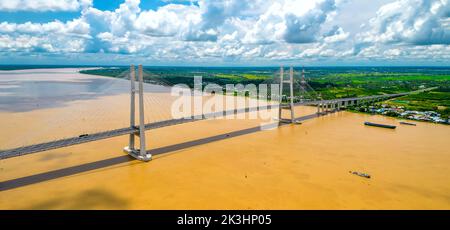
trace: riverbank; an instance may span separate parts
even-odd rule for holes
[[[430,111],[423,111],[409,110],[403,106],[398,106],[392,105],[391,100],[390,101],[372,104],[373,105],[367,105],[355,106],[348,109],[348,111],[359,113],[363,113],[368,114],[375,115],[375,114],[407,120],[419,122],[427,122],[446,125],[450,125],[450,117],[443,115],[437,111],[432,110]]]

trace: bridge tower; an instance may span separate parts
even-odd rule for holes
[[[131,64],[130,69],[130,80],[131,84],[130,97],[130,127],[136,131],[130,134],[129,139],[129,146],[125,147],[124,151],[133,157],[139,160],[144,161],[150,161],[152,157],[146,150],[145,133],[144,109],[143,80],[143,72],[142,65],[138,65],[138,75],[139,87],[137,91],[135,88],[135,66]],[[139,106],[139,127],[136,126],[135,121],[136,108],[135,103],[135,93],[138,92]],[[135,149],[135,137],[138,136],[140,141],[140,149]]]
[[[280,87],[279,108],[279,122],[282,123],[297,123],[295,119],[294,110],[294,85],[293,68],[292,66],[290,67],[289,80],[284,79],[284,70],[283,66],[281,66],[280,71]],[[287,97],[288,101],[287,103],[283,102],[283,85],[285,84],[289,84],[289,97]],[[290,112],[290,118],[282,118],[282,111],[284,110],[289,110]]]

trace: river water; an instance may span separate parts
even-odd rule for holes
[[[450,150],[448,142],[450,126],[419,122],[417,126],[401,126],[398,119],[346,112],[340,112],[306,121],[300,125],[288,125],[277,129],[254,132],[241,136],[181,149],[156,156],[152,162],[144,163],[129,159],[121,150],[127,145],[128,137],[124,136],[0,161],[0,208],[5,209],[278,209],[450,209]],[[37,141],[72,135],[81,127],[93,131],[128,125],[128,109],[129,98],[126,80],[116,85],[124,85],[103,95],[78,98],[77,91],[88,94],[104,88],[109,78],[79,75],[71,70],[66,73],[58,73],[59,79],[48,79],[50,85],[35,87],[29,86],[36,83],[15,83],[16,87],[23,87],[0,95],[1,103],[11,106],[14,100],[5,102],[5,94],[10,98],[16,93],[28,93],[31,89],[48,99],[48,87],[58,93],[54,100],[62,99],[58,106],[42,106],[37,108],[27,104],[16,110],[3,107],[0,113],[0,143],[4,148],[25,143],[23,139]],[[235,120],[220,119],[201,121],[148,131],[146,135],[148,149],[155,149],[226,133],[259,126],[262,120],[239,119]],[[165,92],[148,92],[151,97],[159,100],[149,101],[151,105],[169,104],[174,100]],[[166,111],[158,111],[156,106],[150,106],[147,113],[151,120],[169,116]],[[363,126],[365,121],[396,125],[397,129],[393,130]],[[97,120],[91,120],[81,115],[99,108],[104,111]],[[314,113],[316,109],[312,107],[301,107],[296,110],[297,116]],[[64,74],[70,74],[71,86],[54,82],[63,79]],[[353,170],[371,175],[369,179],[352,174]],[[71,125],[65,123],[70,117]],[[47,121],[55,121],[50,126]],[[100,119],[107,116],[113,119]]]

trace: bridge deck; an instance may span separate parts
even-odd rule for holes
[[[84,143],[105,139],[134,133],[138,132],[138,128],[125,127],[127,128],[122,128],[96,133],[69,138],[48,142],[16,148],[2,151],[0,151],[0,159],[4,159],[35,153],[54,149],[61,148]],[[277,104],[272,106],[264,107],[247,108],[234,110],[230,111],[218,112],[209,114],[205,114],[200,117],[190,117],[178,119],[174,119],[145,124],[145,130],[149,130],[170,126],[207,119],[212,117],[216,117],[225,114],[230,114],[232,111],[234,114],[258,111],[259,109],[263,109],[278,108]]]

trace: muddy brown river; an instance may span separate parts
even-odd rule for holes
[[[0,161],[0,209],[450,209],[450,153],[449,142],[450,126],[419,122],[416,126],[399,125],[400,120],[386,117],[352,113],[344,111],[305,121],[302,125],[287,125],[277,129],[251,132],[244,135],[165,152],[147,163],[134,160],[121,151],[128,141],[128,135]],[[62,80],[75,82],[84,95],[81,99],[70,89],[67,95],[60,91],[54,99],[57,105],[32,106],[43,102],[22,103],[21,109],[1,109],[0,114],[0,145],[3,149],[29,143],[77,134],[80,129],[94,131],[127,125],[129,94],[105,78],[78,74],[72,68],[60,73],[51,72],[44,77],[55,89]],[[146,131],[147,149],[156,149],[259,126],[261,119],[212,119]],[[36,73],[28,72],[24,83],[4,83],[5,75],[0,75],[2,85],[1,103],[5,106],[14,94],[30,87],[48,89],[47,86],[31,87]],[[164,91],[150,92],[146,93],[149,98],[148,120],[158,120],[169,115],[166,110],[157,111],[157,104],[170,104],[174,99]],[[397,125],[395,130],[364,126],[365,121]],[[92,96],[102,84],[113,85],[116,92]],[[312,114],[317,110],[312,107],[299,107],[296,111],[297,116]],[[92,116],[82,115],[97,108],[103,110],[100,115]],[[370,179],[350,173],[354,171],[369,174]],[[43,98],[54,97],[46,93]],[[14,79],[11,74],[7,81]],[[88,84],[101,84],[94,87]],[[69,119],[72,125],[66,125]]]

